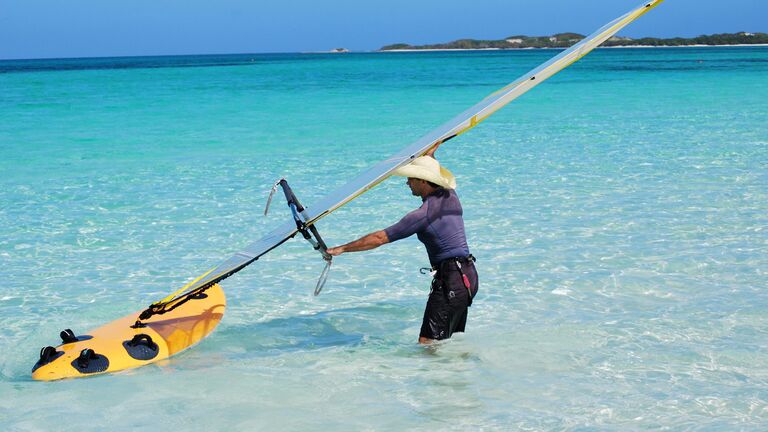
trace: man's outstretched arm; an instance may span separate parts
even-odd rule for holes
[[[353,252],[364,251],[376,248],[384,244],[389,243],[389,238],[383,229],[369,234],[349,243],[336,247],[330,248],[326,251],[331,255],[336,256],[346,252]]]

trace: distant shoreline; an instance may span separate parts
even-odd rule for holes
[[[587,36],[577,33],[559,33],[549,36],[535,36],[517,35],[495,40],[473,39],[466,38],[443,43],[414,45],[406,43],[396,43],[381,47],[378,51],[433,50],[450,50],[457,49],[464,50],[487,49],[533,49],[550,48],[561,49],[568,48],[584,40]],[[740,33],[725,33],[705,35],[689,38],[676,37],[672,38],[658,38],[652,37],[634,38],[619,36],[613,36],[602,42],[601,47],[661,47],[712,46],[763,46],[768,44],[768,33],[738,32]]]
[[[395,52],[433,52],[456,51],[519,51],[542,50],[564,50],[568,47],[529,47],[527,48],[440,48],[418,49],[392,49],[371,51],[380,53]],[[766,47],[768,44],[734,44],[712,45],[705,45],[683,45],[673,46],[667,45],[663,46],[643,45],[609,46],[599,46],[595,49],[622,49],[626,48],[633,49],[656,48],[706,48],[710,47],[714,48],[719,47]]]

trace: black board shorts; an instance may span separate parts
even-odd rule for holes
[[[420,333],[420,337],[437,340],[450,338],[453,333],[465,331],[468,309],[478,289],[478,276],[472,260],[461,261],[462,270],[469,280],[472,297],[464,284],[461,273],[453,258],[442,262],[433,278],[431,288],[424,315]]]

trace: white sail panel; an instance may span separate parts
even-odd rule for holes
[[[607,24],[581,41],[491,95],[403,149],[391,157],[373,166],[307,209],[306,224],[311,225],[373,187],[391,175],[394,170],[424,153],[436,144],[444,141],[467,131],[507,104],[582,57],[630,23],[660,4],[664,0],[650,0],[635,9]],[[261,239],[251,244],[218,266],[196,282],[185,288],[186,292],[214,283],[238,271],[285,241],[297,233],[296,224],[292,221],[279,227]]]
[[[414,158],[422,155],[435,144],[465,132],[473,127],[502,107],[582,57],[630,23],[660,4],[664,0],[651,0],[602,27],[576,44],[492,94],[446,123],[416,141],[388,159],[374,166],[329,195],[314,206],[308,208],[311,223],[313,223],[371,188],[389,176],[397,168],[408,163]]]

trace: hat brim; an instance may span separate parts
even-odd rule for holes
[[[392,175],[421,179],[438,185],[445,188],[454,189],[456,188],[456,181],[454,175],[447,169],[441,166],[439,175],[436,173],[417,165],[410,164],[399,168],[394,171]]]

